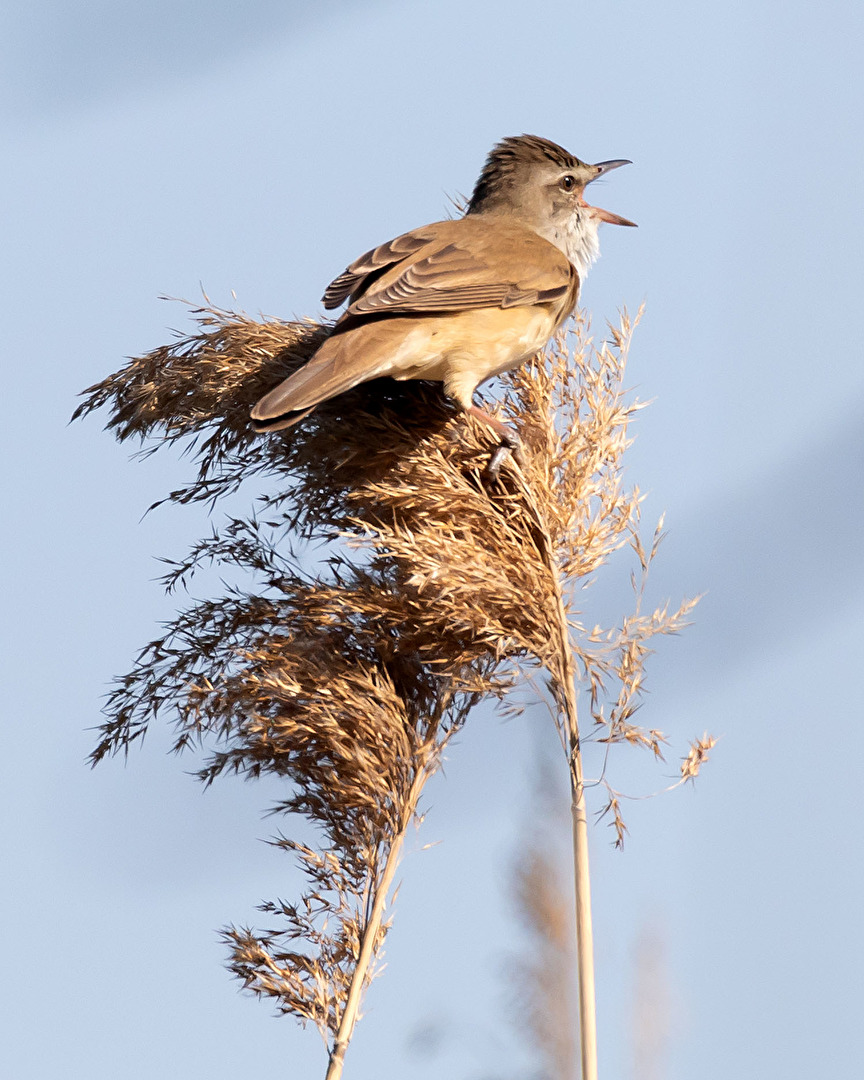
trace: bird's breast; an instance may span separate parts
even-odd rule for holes
[[[510,308],[490,307],[414,317],[389,318],[364,323],[341,336],[350,358],[361,359],[369,377],[387,375],[398,380],[424,379],[444,382],[447,393],[467,408],[477,386],[488,379],[516,367],[542,349],[573,310],[578,292],[578,278],[574,278],[573,286],[566,297],[556,303],[515,306]]]
[[[474,390],[484,381],[516,367],[542,349],[570,312],[562,313],[556,305],[535,305],[507,309],[487,308],[461,312],[446,319],[446,329],[442,326],[442,339],[434,374],[423,376],[442,380],[449,395],[465,405],[470,403]]]

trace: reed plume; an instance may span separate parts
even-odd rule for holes
[[[244,572],[246,584],[187,607],[141,654],[110,695],[93,762],[129,748],[163,714],[176,726],[175,748],[200,753],[199,778],[208,785],[227,772],[253,778],[267,772],[286,779],[286,797],[271,809],[291,824],[272,841],[298,858],[308,885],[300,899],[262,903],[270,928],[226,927],[230,968],[246,987],[302,1021],[316,1024],[329,1049],[328,1079],[337,1077],[390,923],[386,907],[407,830],[418,820],[422,791],[474,704],[542,672],[570,766],[578,888],[583,1064],[586,1080],[597,1074],[590,1047],[593,1013],[585,808],[576,697],[584,693],[591,737],[642,744],[659,756],[662,735],[635,723],[645,657],[655,636],[679,631],[693,603],[643,613],[639,605],[609,630],[580,624],[575,593],[618,548],[631,544],[645,573],[658,543],[645,553],[638,536],[640,492],[622,485],[621,465],[637,403],[627,400],[622,383],[633,324],[625,313],[607,343],[595,347],[582,324],[506,379],[500,413],[518,428],[525,448],[524,466],[510,462],[493,484],[483,474],[493,446],[486,426],[452,409],[436,384],[379,380],[324,403],[289,432],[260,437],[249,429],[249,408],[263,393],[306,361],[330,331],[319,323],[258,320],[210,306],[195,309],[196,331],[133,361],[86,392],[76,417],[105,406],[118,440],[142,439],[145,453],[179,442],[198,467],[190,483],[166,496],[169,503],[217,502],[257,476],[263,488],[257,513],[226,520],[165,575],[169,590],[189,582],[202,566],[228,564]],[[294,551],[299,542],[326,541],[327,558],[314,569]],[[308,820],[313,841],[296,840],[297,814]],[[687,758],[688,778],[711,746]],[[606,805],[623,831],[614,790]]]

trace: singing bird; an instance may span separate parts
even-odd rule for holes
[[[307,363],[257,402],[251,414],[256,431],[273,431],[292,426],[319,404],[359,384],[377,378],[437,380],[461,408],[489,425],[501,439],[498,456],[519,444],[513,431],[473,403],[474,390],[485,380],[516,367],[542,349],[575,308],[582,280],[599,253],[598,228],[604,222],[632,227],[635,223],[585,202],[584,191],[590,182],[630,161],[616,159],[589,165],[543,137],[523,135],[503,139],[489,154],[463,217],[438,222],[410,231],[362,255],[329,285],[322,300],[326,310],[350,301],[329,336]]]

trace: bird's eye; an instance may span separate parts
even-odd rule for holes
[[[576,185],[575,178],[571,175],[565,175],[560,181],[559,187],[566,192],[571,192]]]

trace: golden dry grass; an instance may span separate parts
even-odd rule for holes
[[[259,396],[309,358],[330,328],[310,322],[259,321],[208,306],[194,311],[198,330],[140,358],[87,391],[76,417],[107,406],[110,428],[120,440],[143,439],[145,453],[179,442],[198,468],[189,485],[168,495],[168,502],[217,501],[254,476],[264,489],[258,514],[227,520],[165,576],[169,589],[188,581],[202,565],[227,563],[247,573],[248,585],[190,606],[149,646],[112,693],[94,760],[130,748],[159,714],[174,719],[177,749],[205,745],[199,776],[208,784],[227,771],[251,777],[270,772],[286,779],[286,798],[273,810],[307,818],[319,838],[313,847],[281,835],[274,841],[295,853],[309,884],[299,901],[262,904],[275,926],[266,930],[228,927],[232,969],[253,992],[273,999],[281,1010],[318,1026],[339,1063],[388,926],[383,912],[405,832],[417,817],[419,798],[449,739],[481,697],[503,696],[520,676],[544,671],[568,755],[579,750],[566,717],[574,660],[598,737],[644,745],[659,754],[662,735],[633,721],[652,638],[680,630],[693,603],[642,613],[640,603],[611,629],[581,626],[573,592],[622,546],[632,545],[645,573],[657,546],[645,552],[638,537],[639,491],[624,487],[621,469],[636,404],[623,393],[623,378],[632,325],[626,314],[605,345],[595,348],[581,327],[506,379],[501,416],[518,427],[527,455],[523,469],[510,462],[494,484],[483,479],[493,440],[485,426],[453,410],[434,383],[369,383],[320,406],[294,429],[264,437],[252,433],[247,413]],[[294,556],[291,537],[340,542],[323,571],[311,575]],[[690,777],[710,747],[701,743],[684,765]],[[618,823],[617,796],[610,790],[610,805]]]

